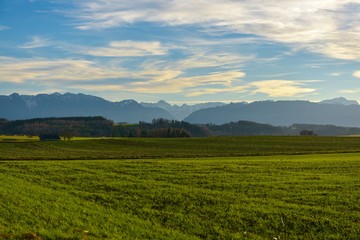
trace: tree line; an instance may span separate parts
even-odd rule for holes
[[[174,121],[162,119],[158,119],[154,120],[150,123],[144,122],[140,122],[137,124],[128,124],[124,123],[120,124],[115,124],[114,122],[103,117],[98,116],[96,117],[73,117],[51,118],[37,118],[33,119],[9,121],[5,119],[0,119],[0,134],[5,135],[26,135],[30,136],[43,135],[51,135],[55,134],[61,136],[66,139],[70,139],[72,136],[93,137],[169,137],[201,137],[208,136],[209,133],[206,127],[196,125],[181,121]]]
[[[148,137],[165,138],[221,136],[233,136],[276,135],[314,135],[328,136],[351,135],[356,135],[360,134],[360,128],[342,127],[330,125],[294,124],[288,127],[273,126],[268,124],[262,124],[249,121],[241,121],[228,123],[220,125],[208,124],[193,124],[183,121],[160,119],[155,119],[151,122],[140,122],[137,124],[116,123],[103,117],[98,116],[96,117],[73,117],[51,118],[39,118],[24,120],[9,121],[5,119],[0,119],[0,134],[5,135],[24,135],[33,136],[45,134],[56,134],[66,139],[69,139],[74,136],[93,137]]]
[[[171,120],[163,119],[155,119],[150,123],[141,121],[137,124],[130,125],[126,124],[119,124],[115,125],[114,130],[114,136],[125,137],[203,137],[210,136],[209,130],[204,126],[193,124],[188,123],[183,121]]]
[[[24,120],[8,121],[4,119],[0,119],[0,134],[9,135],[24,135],[33,136],[47,134],[56,134],[65,137],[69,138],[73,136],[95,137],[106,136],[111,136],[112,134],[114,122],[110,120],[106,119],[102,117],[63,117],[61,118],[39,118]]]

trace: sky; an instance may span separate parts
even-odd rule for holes
[[[0,0],[0,95],[9,95],[15,92],[26,95],[60,92],[81,93],[99,96],[112,101],[128,99],[147,102],[167,101],[171,103],[230,102],[273,100],[304,100],[317,101],[339,97],[360,101],[360,0],[134,0]]]

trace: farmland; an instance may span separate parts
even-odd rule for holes
[[[1,159],[0,164],[0,239],[204,239],[358,239],[360,235],[360,138],[286,137],[221,137],[215,138],[168,139],[114,139],[48,142],[0,142]]]
[[[33,141],[23,142],[5,142],[0,145],[0,160],[79,160],[120,159],[166,158],[226,157],[255,156],[270,155],[324,153],[347,153],[360,152],[360,138],[356,137],[303,137],[295,136],[278,137],[264,136],[262,137],[220,137],[198,138],[176,138],[172,139],[164,138],[140,138],[94,139],[74,141],[46,142]]]

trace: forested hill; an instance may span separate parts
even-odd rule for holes
[[[8,121],[4,119],[0,119],[0,135],[24,135],[33,136],[45,134],[56,134],[65,138],[70,138],[74,136],[93,137],[195,137],[218,136],[244,136],[269,135],[273,136],[278,135],[299,135],[300,133],[308,135],[334,136],[349,135],[360,135],[360,128],[341,127],[332,125],[294,124],[289,127],[274,126],[267,124],[263,124],[247,121],[241,121],[228,123],[220,125],[208,124],[191,124],[187,122],[181,121],[161,119],[156,119],[151,122],[140,122],[137,124],[116,124],[112,121],[102,117],[68,117],[66,118],[40,118],[25,120]]]

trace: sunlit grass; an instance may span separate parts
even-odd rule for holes
[[[0,239],[276,239],[358,239],[360,215],[360,141],[357,137],[213,137],[209,138],[168,139],[123,138],[119,139],[78,139],[74,141],[5,141],[0,144]]]
[[[9,135],[0,135],[0,142],[13,142],[20,141],[18,142],[31,141],[39,141],[39,137],[37,136],[25,136]]]
[[[0,142],[15,142],[34,141],[39,141],[39,136],[28,136],[10,135],[0,135]],[[85,140],[90,140],[109,139],[118,139],[120,138],[106,137],[81,137],[75,136],[73,137],[72,138],[71,136],[70,141],[76,140],[74,141]],[[68,139],[64,139],[62,136],[61,139],[63,141],[68,141]]]
[[[330,154],[332,155],[279,156],[260,156],[248,157],[145,160],[59,161],[38,161],[24,162],[12,161],[0,162],[0,198],[0,233],[4,236],[18,237],[25,233],[32,233],[44,239],[216,239],[356,239],[360,234],[360,180],[358,176],[360,165],[358,154]]]

